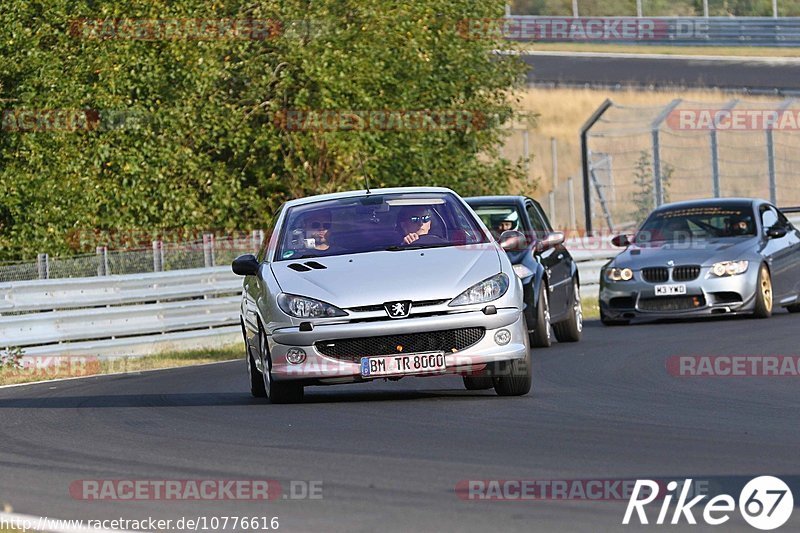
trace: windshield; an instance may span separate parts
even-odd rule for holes
[[[391,251],[476,244],[487,242],[487,238],[476,220],[452,193],[399,193],[370,195],[317,202],[290,208],[287,213],[276,257],[276,261],[387,250]]]
[[[741,206],[716,206],[686,207],[662,210],[652,213],[642,226],[635,238],[636,244],[645,244],[651,242],[676,242],[725,237],[748,237],[756,235],[756,226],[751,205]]]

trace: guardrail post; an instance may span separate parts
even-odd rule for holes
[[[204,262],[206,268],[209,268],[215,266],[214,247],[214,234],[203,234],[203,240]]]
[[[38,279],[49,279],[50,275],[49,268],[49,257],[47,253],[39,253],[37,256],[37,263]]]
[[[153,272],[163,272],[163,241],[157,240],[152,241],[153,258]]]
[[[98,261],[97,272],[97,276],[105,276],[109,275],[109,270],[107,248],[106,246],[97,246],[96,249],[96,256]]]

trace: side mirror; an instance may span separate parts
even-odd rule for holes
[[[544,250],[555,247],[564,243],[565,239],[565,234],[560,231],[555,231],[548,234],[545,239],[543,239],[539,245],[540,250]]]
[[[766,233],[768,238],[772,239],[776,239],[784,237],[787,233],[787,229],[784,227],[775,226],[768,229]]]
[[[498,241],[502,249],[506,251],[517,251],[526,248],[528,243],[523,233],[515,230],[509,230],[502,233]]]
[[[238,256],[232,263],[232,270],[235,274],[243,276],[256,275],[259,269],[259,263],[256,257],[251,254]]]
[[[628,247],[631,243],[629,239],[628,235],[622,234],[616,236],[611,239],[611,244],[618,247]]]

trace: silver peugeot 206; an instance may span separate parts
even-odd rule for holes
[[[633,318],[657,318],[729,314],[747,314],[762,318],[769,317],[776,308],[783,307],[792,312],[800,312],[800,233],[780,210],[765,200],[745,198],[715,198],[664,205],[652,212],[634,236],[621,235],[614,238],[613,243],[627,248],[604,267],[601,274],[600,307],[601,321],[607,325],[626,324]]]
[[[245,342],[252,395],[278,403],[301,401],[305,386],[364,382],[373,380],[460,373],[468,389],[494,388],[499,395],[525,395],[531,388],[531,372],[528,332],[523,313],[522,285],[504,251],[466,203],[453,191],[443,188],[399,188],[320,195],[286,202],[277,215],[274,228],[257,255],[243,255],[233,262],[233,272],[245,276],[240,320]],[[511,231],[500,244],[524,237]]]

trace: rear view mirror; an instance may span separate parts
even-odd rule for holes
[[[539,246],[541,250],[544,250],[555,247],[564,243],[565,239],[564,233],[559,231],[555,231],[548,234],[545,239],[540,242]]]
[[[628,236],[624,234],[623,234],[612,237],[611,244],[618,247],[628,247],[631,243]]]
[[[243,276],[251,275],[255,275],[258,273],[259,263],[256,257],[251,254],[246,254],[236,258],[232,264],[232,269],[235,274]]]
[[[503,250],[508,251],[516,251],[525,249],[528,244],[524,234],[515,230],[509,230],[502,233],[498,241]]]

